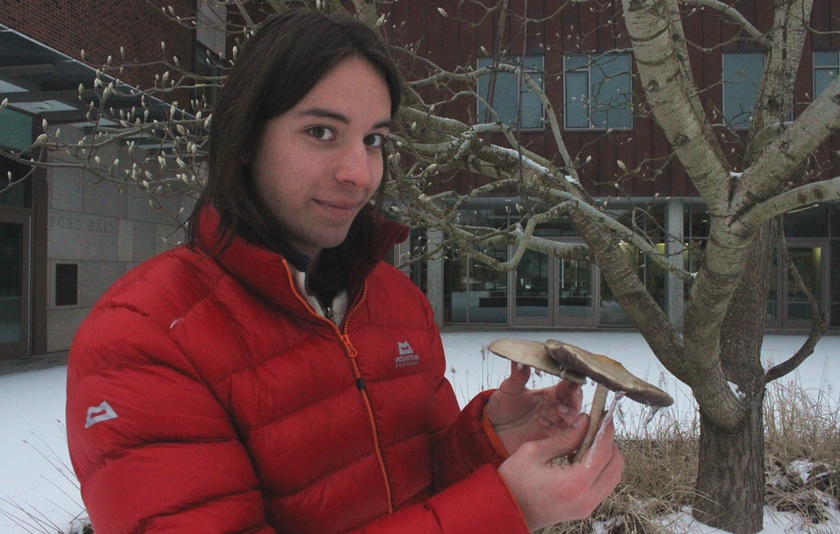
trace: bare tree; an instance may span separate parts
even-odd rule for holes
[[[409,127],[403,142],[413,164],[402,168],[398,189],[406,198],[407,212],[413,223],[442,229],[446,237],[431,254],[452,247],[497,270],[513,270],[527,248],[564,257],[590,258],[596,262],[615,297],[666,368],[691,388],[700,409],[701,437],[695,516],[705,523],[741,534],[761,531],[764,484],[763,402],[766,385],[790,372],[809,355],[829,323],[825,314],[815,310],[813,330],[797,355],[770,369],[763,368],[759,355],[765,326],[770,267],[782,237],[777,217],[796,208],[840,197],[840,177],[831,177],[830,169],[814,169],[808,161],[840,126],[840,80],[836,80],[791,122],[795,77],[799,69],[812,6],[811,0],[776,1],[764,8],[773,12],[769,29],[761,33],[732,5],[711,1],[623,0],[620,8],[588,1],[593,8],[616,13],[616,27],[626,29],[644,96],[644,110],[653,116],[676,157],[709,209],[710,233],[698,271],[689,273],[671,262],[638,230],[620,224],[581,189],[584,162],[567,148],[557,110],[531,75],[518,65],[500,63],[481,69],[446,70],[430,66],[428,78],[411,82],[428,102],[431,87],[447,87],[449,100],[466,98],[452,88],[458,86],[475,96],[476,79],[502,72],[517,73],[543,101],[547,124],[562,161],[558,166],[520,143],[517,133],[498,121],[480,123],[454,120],[436,113],[441,97],[427,104],[418,96],[401,114]],[[715,118],[722,114],[702,98],[706,89],[695,82],[691,48],[698,45],[687,40],[683,26],[688,12],[702,7],[741,27],[738,39],[748,40],[764,54],[764,69],[748,134],[739,135]],[[674,324],[658,305],[636,273],[636,265],[621,250],[620,241],[631,242],[661,268],[690,286],[683,325]],[[457,223],[457,208],[482,195],[505,189],[515,190],[522,199],[535,199],[508,228],[473,228]],[[487,178],[486,184],[464,195],[449,190],[431,196],[425,193],[433,175],[453,173],[464,168]],[[562,214],[574,222],[587,247],[568,247],[534,237],[537,225],[556,219]],[[661,180],[669,178],[645,163],[632,170],[619,162],[626,174]],[[511,245],[513,252],[504,262],[482,252],[495,244]],[[724,152],[738,141],[736,159]],[[522,28],[534,21],[521,12]],[[546,70],[545,78],[559,75]]]
[[[596,263],[618,302],[667,370],[690,387],[700,408],[701,436],[695,517],[710,525],[743,534],[761,531],[764,498],[763,407],[766,384],[791,372],[808,356],[828,325],[827,315],[814,308],[812,332],[797,354],[767,370],[760,361],[771,266],[783,238],[777,217],[798,207],[840,198],[840,178],[815,163],[813,157],[840,126],[840,78],[792,118],[794,85],[809,27],[812,0],[777,0],[762,7],[773,14],[762,31],[738,11],[738,3],[710,0],[624,0],[619,4],[590,0],[567,3],[531,2],[544,6],[539,17],[529,12],[529,2],[467,0],[440,2],[439,22],[471,29],[489,25],[495,29],[492,41],[474,53],[491,59],[483,65],[450,65],[426,53],[423,42],[406,42],[391,1],[311,2],[321,9],[350,9],[389,38],[405,71],[406,98],[398,116],[403,127],[392,135],[393,212],[414,227],[441,230],[443,239],[420,250],[408,261],[419,261],[453,250],[494,271],[513,271],[528,250]],[[633,56],[635,83],[644,97],[632,107],[638,116],[652,117],[669,147],[664,155],[651,154],[631,166],[617,161],[615,178],[607,180],[619,196],[626,180],[669,180],[668,171],[679,166],[708,207],[711,228],[698,270],[690,273],[661,251],[641,228],[619,221],[603,203],[589,196],[594,180],[587,175],[586,147],[572,149],[564,133],[562,107],[550,98],[543,81],[562,77],[565,65],[530,66],[511,58],[524,57],[529,28],[545,28],[550,20],[573,8],[597,10],[600,27],[577,27],[568,35],[542,36],[547,46],[586,52],[586,36],[608,31]],[[162,73],[156,86],[145,90],[121,85],[118,64],[102,66],[97,98],[88,116],[96,125],[94,133],[78,142],[66,143],[48,126],[22,160],[37,159],[44,165],[75,165],[123,187],[140,187],[152,195],[197,194],[204,181],[203,151],[213,112],[209,102],[196,96],[188,105],[174,105],[170,96],[222,83],[237,49],[266,13],[288,9],[280,0],[249,6],[245,0],[211,0],[228,10],[229,56],[217,60],[216,74],[198,77],[162,51]],[[697,81],[693,59],[712,50],[686,38],[686,18],[699,11],[740,28],[734,41],[745,41],[764,54],[763,73],[748,132],[737,132],[721,121],[722,111],[705,97],[710,88]],[[528,147],[520,130],[505,122],[493,107],[496,82],[501,75],[513,76],[540,100],[552,157]],[[665,313],[637,274],[637,267],[619,244],[630,243],[669,276],[690,288],[681,322]],[[505,226],[470,225],[459,218],[459,212],[473,200],[493,196],[515,196],[520,200]],[[538,237],[539,226],[563,218],[573,222],[584,243],[565,244]],[[449,179],[466,173],[476,177],[477,186],[465,192],[446,187]],[[96,152],[115,143],[124,144],[126,159],[103,162]],[[135,100],[135,107],[110,109],[119,98]],[[500,259],[487,249],[509,246],[510,254]],[[202,21],[174,17],[175,22],[195,27]],[[37,157],[42,148],[53,157]],[[608,129],[601,136],[618,136]]]

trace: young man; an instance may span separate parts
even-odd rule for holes
[[[404,533],[525,532],[557,522],[585,517],[616,487],[624,464],[609,426],[585,463],[560,467],[550,461],[577,449],[586,427],[579,387],[563,382],[547,390],[527,391],[528,369],[515,368],[498,390],[481,393],[461,411],[446,378],[442,345],[427,300],[400,271],[379,261],[387,250],[406,237],[406,228],[380,218],[378,207],[386,171],[385,141],[400,102],[399,76],[386,48],[373,31],[351,17],[300,10],[267,21],[242,51],[221,95],[212,121],[209,180],[190,221],[190,244],[162,254],[127,274],[105,294],[77,333],[69,360],[67,418],[70,453],[94,529],[98,532],[395,532]]]

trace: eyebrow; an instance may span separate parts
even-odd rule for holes
[[[348,117],[340,113],[323,108],[310,108],[299,111],[296,116],[303,117],[307,117],[326,118],[334,120],[344,124],[349,124],[350,120]],[[390,129],[392,124],[391,118],[377,122],[374,124],[372,129],[379,129],[381,128]]]

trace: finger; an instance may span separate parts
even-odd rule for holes
[[[591,487],[592,491],[600,495],[599,499],[603,500],[611,494],[621,480],[623,471],[625,467],[625,461],[617,445],[612,443],[608,453],[609,460],[595,479]]]
[[[589,417],[585,414],[578,414],[574,421],[565,429],[553,426],[554,431],[547,438],[531,442],[529,446],[533,447],[534,453],[539,461],[547,462],[559,457],[565,457],[577,450],[579,447],[587,428]]]
[[[518,393],[525,389],[530,376],[530,367],[516,362],[511,362],[511,374],[500,384],[499,389],[505,393]]]
[[[562,425],[564,422],[566,426],[571,426],[577,417],[580,413],[580,411],[572,408],[562,402],[557,405],[556,410],[557,414],[559,418],[557,422],[558,425]]]
[[[562,378],[554,387],[558,400],[565,400],[575,396],[581,389],[581,385]]]
[[[583,457],[581,462],[588,467],[595,466],[599,469],[603,469],[598,464],[604,465],[610,461],[610,456],[614,442],[615,430],[612,418],[603,420],[602,421],[599,429],[589,450]]]
[[[572,423],[580,412],[582,407],[583,399],[582,391],[579,385],[565,380],[563,380],[554,386],[549,394],[554,402],[550,403],[554,412],[551,418],[552,421],[564,428]]]
[[[562,380],[558,384],[554,386],[554,393],[557,401],[563,405],[568,407],[575,412],[579,412],[582,409],[583,399],[582,389],[581,385],[566,380]]]

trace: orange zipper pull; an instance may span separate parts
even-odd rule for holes
[[[350,358],[356,358],[358,354],[357,350],[356,350],[351,341],[349,336],[345,333],[340,335],[340,339],[346,350]]]

